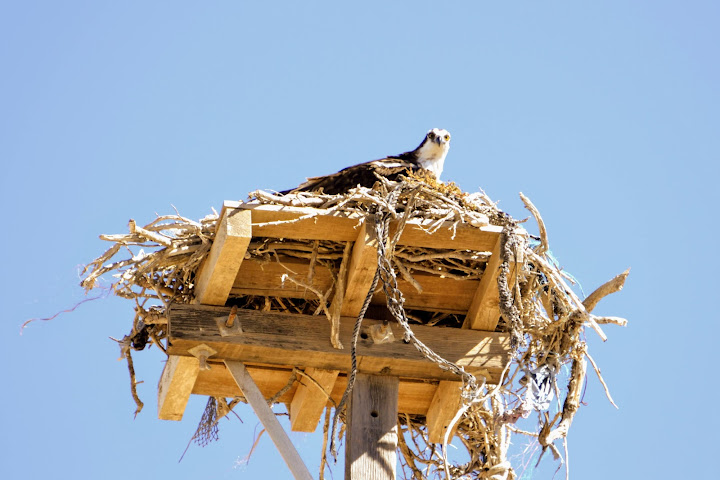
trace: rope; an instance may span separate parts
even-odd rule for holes
[[[377,268],[371,284],[355,323],[351,344],[351,371],[348,378],[348,384],[334,414],[331,435],[330,450],[334,458],[337,458],[337,450],[336,439],[338,419],[346,405],[355,382],[357,371],[357,342],[365,314],[380,280],[382,280],[383,288],[387,301],[387,307],[404,332],[404,342],[413,344],[424,357],[435,363],[442,369],[453,372],[462,378],[464,386],[462,395],[467,404],[472,403],[478,399],[482,388],[485,384],[485,378],[479,387],[475,376],[467,372],[460,366],[441,357],[417,338],[411,328],[403,306],[404,298],[397,284],[397,278],[392,263],[394,248],[401,234],[407,220],[414,206],[414,192],[405,206],[405,212],[392,239],[389,238],[390,220],[397,217],[397,202],[401,192],[407,185],[403,182],[390,192],[387,198],[385,211],[377,204],[373,216],[378,253]]]
[[[348,380],[348,384],[338,405],[335,411],[331,432],[331,452],[336,459],[337,456],[337,447],[335,441],[336,437],[337,421],[340,415],[354,386],[357,372],[357,342],[361,328],[362,321],[370,304],[380,277],[378,268],[375,272],[372,282],[364,301],[355,323],[351,344],[351,371]]]

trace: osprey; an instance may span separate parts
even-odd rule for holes
[[[316,192],[321,191],[326,194],[338,194],[343,193],[359,185],[370,188],[375,184],[378,175],[393,180],[403,173],[426,170],[439,180],[447,153],[449,149],[450,135],[448,131],[443,129],[433,128],[428,132],[420,145],[413,150],[394,156],[389,156],[382,159],[366,162],[351,166],[331,175],[308,178],[307,181],[295,188],[280,192],[284,194],[299,192]]]

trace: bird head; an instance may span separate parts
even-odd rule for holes
[[[448,152],[451,138],[450,133],[444,129],[432,128],[426,135],[425,139],[415,152],[417,156],[417,163],[422,167],[432,172],[439,181],[443,169],[445,158]]]
[[[438,145],[446,147],[444,148],[449,148],[449,144],[451,137],[450,133],[444,129],[434,128],[429,130],[426,136],[427,140],[433,142]]]

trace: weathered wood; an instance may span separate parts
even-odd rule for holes
[[[349,349],[337,350],[330,345],[330,325],[323,317],[239,309],[236,320],[242,324],[243,333],[238,335],[221,336],[215,317],[227,317],[230,308],[195,305],[172,304],[168,310],[169,340],[169,353],[173,355],[187,355],[189,349],[203,342],[218,352],[215,357],[272,365],[291,365],[303,368],[311,367],[348,372],[351,365]],[[417,325],[413,329],[417,337],[439,355],[462,366],[469,372],[484,375],[491,384],[499,379],[499,374],[510,358],[509,337],[505,333],[473,331]],[[366,373],[381,373],[413,378],[456,380],[456,376],[426,359],[413,345],[397,341],[392,343],[376,344],[361,335],[357,350],[359,371]],[[350,344],[355,318],[344,317],[340,327],[340,339],[345,344]],[[391,325],[395,338],[402,338],[402,333],[398,325]],[[367,318],[364,325],[369,326],[379,322]]]
[[[346,287],[340,308],[340,316],[357,316],[360,312],[366,297],[371,286],[377,269],[377,241],[371,223],[366,221],[359,229],[358,236],[354,243],[347,275]],[[333,303],[331,311],[338,306]]]
[[[402,413],[426,415],[438,384],[421,380],[400,378],[398,409]],[[234,397],[242,394],[223,363],[211,363],[211,370],[200,372],[192,392],[194,395],[209,396]],[[266,366],[246,364],[248,370],[265,398],[271,398],[287,384],[292,371],[291,367]],[[332,388],[330,395],[335,404],[339,403],[347,385],[347,376],[341,373],[337,378]],[[287,392],[278,398],[278,402],[288,404],[292,401],[299,387],[297,381]],[[332,403],[328,401],[325,406],[332,406]]]
[[[170,355],[167,361],[158,385],[158,418],[164,420],[173,420],[178,421],[182,420],[185,409],[199,372],[199,363],[197,359],[191,356],[182,356]]]
[[[267,403],[242,362],[226,360],[224,362],[244,396],[257,415],[291,471],[295,479],[312,480],[312,477],[297,451]]]
[[[461,406],[461,394],[462,382],[440,381],[428,410],[426,418],[426,423],[428,431],[428,438],[430,442],[437,443],[443,442],[444,436],[449,424]]]
[[[300,385],[296,391],[290,406],[290,413],[291,427],[292,431],[309,432],[314,432],[319,422],[339,373],[337,370],[328,370],[312,368],[308,368],[303,372],[308,378],[303,375],[300,379]]]
[[[397,425],[398,403],[398,377],[358,374],[352,392],[349,408],[346,436],[345,480],[394,480],[397,459],[396,452],[398,438]]]
[[[215,238],[208,256],[204,259],[199,268],[195,288],[196,303],[212,305],[224,305],[227,299],[245,255],[248,246],[252,236],[251,215],[249,211],[235,210],[224,213],[218,225]]]
[[[223,210],[248,210],[252,211],[253,235],[265,237],[318,240],[353,241],[357,236],[357,228],[365,216],[355,215],[341,215],[336,212],[329,216],[325,210],[305,207],[295,207],[272,205],[246,204],[238,202],[225,201]],[[455,249],[467,249],[479,251],[487,251],[491,250],[502,230],[501,226],[487,225],[478,227],[465,224],[456,225],[452,222],[446,222],[431,235],[427,230],[433,226],[434,221],[428,220],[423,221],[412,220],[407,223],[397,245],[432,248]],[[390,234],[392,235],[398,222],[391,222]]]
[[[500,254],[501,242],[499,237],[496,243],[492,250],[491,256],[486,265],[486,267],[469,308],[467,314],[463,327],[475,330],[494,331],[500,318],[499,301],[499,294],[497,280],[502,259]]]
[[[231,296],[253,295],[289,298],[316,299],[316,295],[311,291],[290,281],[283,281],[283,275],[289,274],[304,281],[307,277],[310,262],[302,259],[284,258],[282,261],[285,267],[276,262],[263,262],[253,259],[246,259],[241,266],[233,286]],[[441,277],[437,275],[415,272],[413,276],[423,289],[421,294],[411,284],[402,278],[398,278],[398,285],[405,299],[405,308],[449,313],[464,314],[468,311],[474,295],[481,280],[458,280]],[[330,270],[326,266],[315,264],[312,286],[319,291],[324,292],[331,287],[333,280]],[[372,299],[372,305],[386,305],[386,300],[381,288]],[[348,309],[359,308],[352,300]],[[361,295],[363,301],[367,289]],[[350,317],[357,314],[342,314]],[[364,289],[357,289],[358,295]],[[368,250],[365,254],[370,255]]]

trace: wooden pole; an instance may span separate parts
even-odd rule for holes
[[[396,449],[398,440],[397,423],[399,378],[394,376],[369,375],[359,373],[356,378],[350,401],[346,435],[345,480],[394,480],[397,460]]]
[[[312,480],[310,473],[284,430],[273,413],[259,389],[248,373],[244,364],[240,361],[224,360],[225,364],[249,403],[264,426],[292,473],[294,478],[298,480]]]

